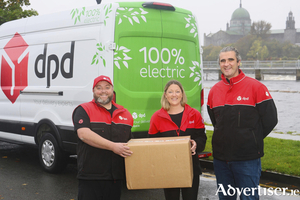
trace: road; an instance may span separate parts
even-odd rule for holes
[[[59,174],[50,174],[43,171],[39,163],[37,149],[35,149],[3,142],[0,142],[0,199],[9,200],[72,200],[77,199],[77,184],[78,182],[76,178],[76,159],[71,159],[70,163],[64,172]],[[200,184],[198,200],[213,200],[218,199],[215,194],[217,189],[214,172],[206,171],[200,177]],[[121,200],[163,200],[164,198],[162,189],[142,190],[127,190],[125,184],[124,186]],[[262,195],[260,199],[267,200],[300,200],[300,193],[292,196],[278,192],[277,195]]]

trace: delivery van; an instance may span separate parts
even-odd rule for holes
[[[110,76],[114,84],[115,98],[117,103],[122,105],[130,111],[134,119],[134,125],[132,129],[134,137],[146,137],[151,116],[157,110],[161,108],[160,99],[163,93],[164,85],[171,79],[179,80],[183,85],[188,98],[188,104],[200,111],[201,107],[202,73],[202,66],[197,23],[195,17],[190,11],[175,7],[169,4],[150,2],[122,2],[118,3],[102,4],[89,7],[75,8],[71,10],[7,22],[0,27],[0,72],[1,76],[0,107],[0,140],[11,143],[33,145],[38,147],[40,162],[44,169],[49,172],[57,172],[63,170],[66,165],[69,156],[76,154],[77,137],[72,122],[72,111],[81,103],[91,101],[93,97],[92,86],[94,78],[100,75]]]

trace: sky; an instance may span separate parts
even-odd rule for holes
[[[203,45],[203,34],[215,33],[221,30],[226,30],[226,24],[230,22],[231,16],[234,11],[239,8],[241,0],[156,0],[159,2],[171,3],[172,5],[190,10],[197,18],[201,44]],[[242,0],[242,7],[246,9],[249,12],[252,23],[262,20],[272,24],[272,29],[285,29],[286,25],[286,20],[290,11],[292,11],[295,21],[295,27],[300,29],[300,0]],[[80,7],[96,5],[96,0],[30,0],[31,6],[23,8],[28,9],[32,8],[42,15]],[[126,1],[142,1],[140,0],[102,0],[102,3],[106,3]]]

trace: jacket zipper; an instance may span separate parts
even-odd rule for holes
[[[179,135],[180,137],[180,132],[182,126],[185,122],[187,119],[186,117],[183,122],[182,120],[181,126],[181,127],[180,127],[175,130],[178,137]],[[178,126],[174,123],[176,122],[174,122],[170,119],[164,115],[162,115],[160,116],[168,120],[170,120],[176,127]]]
[[[238,127],[240,127],[240,112],[239,110],[238,117]]]

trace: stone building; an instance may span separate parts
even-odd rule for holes
[[[211,33],[207,35],[204,32],[204,46],[208,46],[211,45],[215,46],[219,46],[223,44],[235,43],[236,41],[250,33],[252,23],[251,22],[250,14],[247,10],[243,8],[240,2],[240,7],[236,9],[233,13],[231,17],[230,24],[227,23],[226,31],[221,30],[215,33]],[[291,11],[290,11],[287,18],[286,23],[286,29],[269,30],[269,38],[274,39],[280,42],[288,41],[292,43],[300,46],[300,29],[295,29],[295,20]]]

